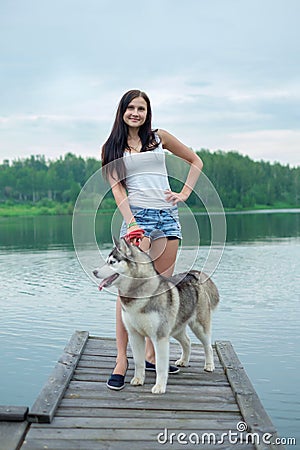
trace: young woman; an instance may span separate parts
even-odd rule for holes
[[[181,228],[178,218],[177,203],[186,201],[190,194],[200,174],[203,164],[201,160],[194,152],[165,130],[152,130],[151,124],[152,116],[150,101],[148,97],[144,92],[137,90],[130,90],[123,95],[118,107],[114,124],[110,135],[102,149],[102,166],[105,176],[109,180],[116,203],[124,219],[119,236],[127,236],[133,244],[137,244],[137,237],[141,239],[140,247],[143,251],[148,251],[158,272],[167,277],[172,275],[174,268],[179,241],[181,237]],[[123,388],[128,363],[126,353],[128,341],[128,336],[121,317],[121,304],[118,296],[116,312],[116,331],[117,353],[116,365],[107,383],[108,388],[118,390]],[[190,168],[185,184],[179,193],[171,191],[166,170],[164,148],[190,164]],[[147,339],[145,360],[146,370],[155,370],[155,353],[151,341]],[[171,365],[168,372],[173,373],[179,370]]]

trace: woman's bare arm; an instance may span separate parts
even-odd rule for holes
[[[162,146],[169,151],[175,155],[181,158],[190,164],[190,169],[187,178],[183,187],[180,193],[176,193],[171,191],[167,191],[166,194],[167,201],[169,201],[174,204],[174,205],[180,201],[186,201],[193,189],[201,173],[203,167],[203,163],[201,159],[197,154],[171,134],[164,130],[158,130],[158,134],[162,142]]]

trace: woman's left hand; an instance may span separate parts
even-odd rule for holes
[[[177,193],[170,190],[165,190],[166,200],[174,205],[175,205],[179,202],[184,202],[187,200],[188,196],[182,193],[183,192]]]

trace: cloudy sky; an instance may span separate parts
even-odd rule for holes
[[[136,88],[146,91],[151,98],[153,110],[153,126],[166,129],[194,149],[235,150],[256,160],[277,161],[295,166],[300,164],[300,2],[296,0],[154,0],[147,1],[99,0],[0,0],[0,160],[26,157],[32,154],[43,154],[48,158],[56,158],[68,152],[83,156],[99,157],[100,146],[109,134],[118,102],[126,90]]]

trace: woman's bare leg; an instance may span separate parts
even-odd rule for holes
[[[154,240],[151,245],[150,251],[149,253],[154,263],[156,270],[161,274],[166,277],[170,277],[173,273],[175,264],[179,241],[178,239],[174,240],[169,240],[165,238],[159,238],[161,239]],[[150,339],[146,338],[146,360],[152,363],[155,363],[155,352],[154,347]]]
[[[113,374],[117,374],[124,375],[126,371],[127,367],[127,354],[128,335],[122,320],[121,311],[121,303],[120,298],[118,295],[116,306],[116,338],[117,352],[116,365],[114,369]]]
[[[179,243],[179,239],[175,239],[169,240],[166,238],[161,238],[153,241],[151,247],[150,251],[150,255],[154,263],[156,270],[162,275],[166,277],[172,276],[174,270],[178,248]]]

